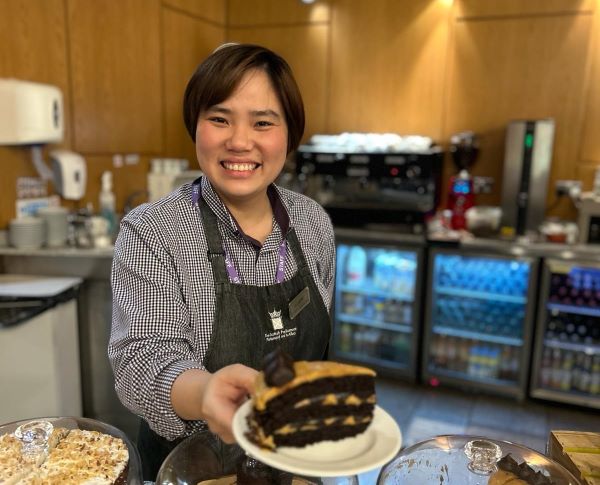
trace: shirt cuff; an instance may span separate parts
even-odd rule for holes
[[[179,361],[168,366],[157,377],[156,399],[155,408],[151,414],[154,418],[153,422],[149,422],[150,427],[158,434],[169,440],[173,440],[181,437],[185,435],[189,424],[194,423],[181,419],[175,412],[172,406],[171,399],[171,389],[177,377],[187,370],[193,369],[206,370],[201,364],[195,361]]]

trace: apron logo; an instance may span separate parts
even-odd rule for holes
[[[283,322],[281,318],[281,311],[274,310],[274,312],[268,312],[271,318],[272,325],[274,330],[279,330],[283,329]]]

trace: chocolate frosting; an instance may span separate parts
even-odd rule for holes
[[[554,485],[554,482],[542,473],[534,470],[525,462],[519,464],[514,460],[510,454],[508,454],[498,461],[497,465],[502,470],[513,474],[530,485]]]
[[[279,347],[272,352],[266,355],[263,361],[263,367],[266,384],[270,386],[281,386],[291,381],[295,376],[295,372],[292,357],[281,349],[281,347]]]

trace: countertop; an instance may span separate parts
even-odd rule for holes
[[[29,249],[19,249],[7,246],[0,246],[0,255],[4,256],[31,256],[52,257],[56,256],[61,257],[72,257],[95,258],[113,258],[114,247],[112,246],[105,248],[83,248],[73,247],[51,248]]]

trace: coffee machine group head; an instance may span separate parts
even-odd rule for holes
[[[458,172],[450,178],[447,208],[451,211],[452,215],[451,222],[452,228],[457,230],[466,228],[466,211],[475,205],[475,196],[474,181],[469,169],[474,165],[479,153],[479,137],[474,133],[470,131],[458,133],[452,136],[450,142],[450,152],[454,163],[458,170]]]
[[[478,136],[469,130],[468,132],[463,132],[453,135],[450,140],[450,151],[454,163],[459,171],[468,170],[475,162],[479,153],[480,146]]]

